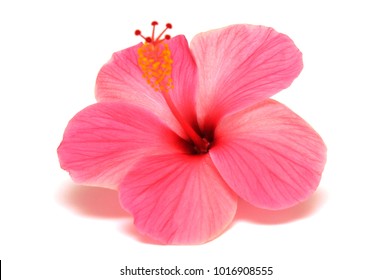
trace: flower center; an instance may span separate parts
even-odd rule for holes
[[[173,87],[173,81],[171,76],[173,59],[172,61],[169,45],[165,41],[171,39],[170,35],[163,36],[166,31],[172,28],[171,24],[167,23],[165,29],[155,38],[155,27],[159,24],[155,20],[151,24],[153,28],[151,37],[144,37],[139,29],[135,31],[135,35],[142,37],[145,41],[143,45],[138,50],[138,64],[147,83],[156,91],[162,94],[169,108],[182,127],[194,146],[195,154],[207,153],[210,146],[210,142],[206,138],[202,138],[183,117],[176,107],[171,98],[169,93]]]

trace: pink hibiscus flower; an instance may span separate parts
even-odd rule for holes
[[[279,91],[289,86],[302,70],[302,55],[289,37],[265,26],[235,25],[199,34],[191,42],[190,47],[184,36],[171,37],[154,34],[157,23],[153,21],[153,36],[146,38],[136,31],[146,42],[115,53],[110,61],[103,66],[97,77],[96,97],[99,102],[82,110],[69,122],[58,150],[58,155],[62,168],[68,171],[76,183],[106,187],[118,189],[121,206],[133,215],[136,228],[143,234],[166,244],[197,244],[206,242],[220,235],[231,222],[236,212],[238,196],[256,207],[268,209],[284,209],[307,199],[317,189],[326,160],[326,148],[320,136],[301,118],[282,104],[269,98]]]

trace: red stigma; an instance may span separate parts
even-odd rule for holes
[[[148,37],[145,37],[140,30],[135,30],[135,35],[138,36],[142,37],[145,41],[146,43],[150,43],[154,45],[156,45],[164,41],[164,40],[168,40],[172,37],[171,36],[167,34],[165,36],[164,34],[167,30],[172,28],[172,24],[167,22],[166,27],[156,38],[155,33],[155,28],[158,24],[158,22],[156,21],[154,21],[150,24],[153,26],[152,35]]]

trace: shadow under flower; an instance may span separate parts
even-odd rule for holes
[[[120,224],[120,231],[129,236],[142,243],[160,245],[160,243],[141,234],[137,231],[133,223],[133,216],[121,208],[118,198],[118,191],[110,189],[72,184],[71,182],[63,186],[57,197],[58,201],[68,208],[82,215],[95,218],[112,219],[121,219],[126,221]]]
[[[289,223],[297,220],[305,218],[317,212],[326,201],[327,197],[325,190],[319,189],[306,201],[290,208],[282,210],[268,210],[257,208],[243,200],[239,199],[237,211],[236,215],[234,219],[234,223],[241,221],[243,221],[260,224],[270,224],[268,225]]]
[[[96,187],[76,185],[77,184],[65,184],[59,194],[58,199],[62,204],[82,215],[99,218],[122,218],[129,217],[129,214],[121,208],[118,199],[118,195],[117,191],[109,189]]]
[[[70,183],[64,185],[57,197],[62,204],[80,214],[86,216],[98,218],[126,219],[126,222],[120,224],[120,231],[129,236],[142,243],[157,245],[162,245],[161,243],[139,233],[136,229],[133,223],[133,217],[121,208],[118,199],[118,195],[117,191],[104,188],[77,185]],[[327,198],[327,193],[322,189],[318,189],[309,200],[288,209],[274,211],[256,208],[243,200],[239,199],[237,212],[232,223],[229,227],[230,229],[235,223],[244,221],[252,223],[270,225],[287,223],[308,217],[318,211],[325,202]]]

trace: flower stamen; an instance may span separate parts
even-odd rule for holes
[[[145,41],[143,45],[138,50],[138,63],[142,71],[143,76],[147,82],[155,91],[166,92],[173,88],[173,85],[171,75],[173,61],[171,58],[171,53],[168,44],[164,41],[171,39],[170,35],[166,35],[162,38],[165,32],[173,26],[170,23],[166,24],[166,28],[155,39],[155,27],[159,24],[154,20],[151,24],[153,28],[151,37],[144,37],[139,29],[135,31],[135,35],[142,37]]]
[[[186,121],[176,107],[171,98],[169,92],[173,87],[173,81],[171,76],[173,59],[172,61],[169,45],[164,41],[171,39],[170,35],[163,36],[167,30],[172,28],[171,24],[167,23],[165,29],[155,38],[156,27],[159,23],[154,20],[151,24],[153,28],[151,37],[144,37],[139,29],[135,31],[135,35],[142,37],[145,41],[143,45],[137,50],[138,54],[138,64],[147,83],[156,91],[162,94],[169,108],[184,130],[194,145],[196,153],[206,153],[210,147],[210,143],[195,132],[191,125]]]

